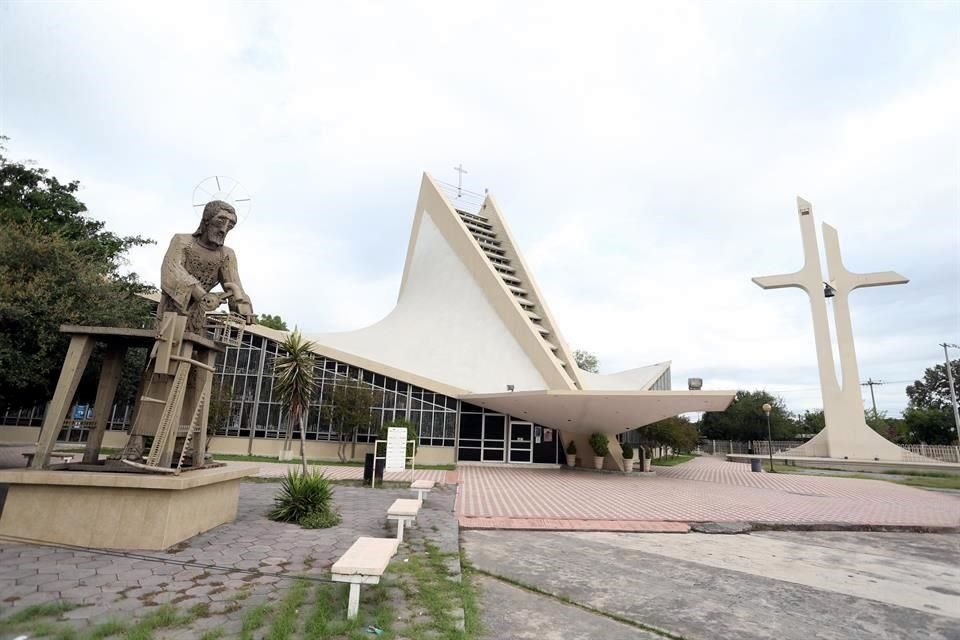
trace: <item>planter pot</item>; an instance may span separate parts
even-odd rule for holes
[[[599,470],[603,468],[604,460],[604,456],[594,456],[594,464],[596,469]]]
[[[574,467],[576,464],[576,454],[566,454],[566,463],[568,467]]]
[[[652,460],[648,458],[644,458],[643,460],[642,469],[643,472],[651,472]]]
[[[624,459],[624,473],[630,473],[633,471],[634,463],[634,459]]]

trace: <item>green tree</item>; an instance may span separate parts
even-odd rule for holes
[[[886,412],[881,410],[875,412],[871,409],[865,411],[865,420],[868,426],[880,435],[892,442],[903,443],[906,439],[906,433],[905,424],[902,419],[892,418]]]
[[[594,373],[598,373],[599,369],[599,362],[597,356],[587,351],[577,349],[574,352],[574,358],[577,366],[582,370]]]
[[[952,410],[948,408],[924,407],[908,406],[903,414],[904,428],[912,442],[930,444],[950,444],[956,440],[956,433],[954,429]]]
[[[911,406],[919,408],[933,408],[942,409],[951,407],[951,401],[946,367],[946,363],[941,363],[926,369],[922,380],[917,380],[905,389]],[[960,359],[951,361],[951,369],[955,385],[960,385]]]
[[[262,314],[257,316],[256,324],[277,330],[287,331],[288,327],[284,320],[278,315]]]
[[[228,426],[232,413],[232,403],[234,396],[231,388],[224,384],[219,384],[215,381],[211,391],[211,395],[208,405],[208,420],[206,446],[209,449],[212,437],[220,430],[224,429]]]
[[[767,418],[761,406],[766,403],[772,406],[770,421],[773,439],[788,439],[794,436],[795,425],[785,407],[782,399],[773,396],[765,391],[746,391],[742,390],[737,392],[735,398],[724,412],[708,412],[704,414],[701,423],[701,432],[706,438],[713,439],[745,441],[767,439]]]
[[[694,450],[699,439],[699,433],[696,427],[689,420],[682,416],[674,416],[643,427],[638,430],[642,442],[647,445],[654,446],[670,447],[678,452],[688,452]]]
[[[814,410],[807,410],[797,415],[794,421],[795,425],[795,430],[797,434],[805,434],[809,435],[819,433],[825,426],[824,410],[820,409]]]
[[[336,385],[324,405],[321,412],[322,419],[332,425],[338,436],[338,457],[342,463],[347,460],[346,451],[347,444],[352,443],[350,458],[355,457],[355,448],[357,436],[360,429],[375,425],[375,416],[371,410],[376,399],[376,395],[371,387],[358,380],[350,380],[345,383]]]
[[[274,390],[287,410],[288,424],[284,446],[288,451],[294,425],[299,425],[301,462],[304,476],[308,473],[305,450],[305,426],[310,403],[317,385],[314,376],[314,368],[315,364],[313,352],[314,345],[311,341],[305,340],[296,328],[280,345],[283,352],[275,360],[275,376]]]
[[[80,185],[76,182],[62,183],[44,169],[10,161],[7,157],[0,137],[0,406],[29,406],[45,402],[51,396],[69,340],[58,331],[61,324],[73,324],[143,327],[152,322],[149,303],[135,294],[151,290],[134,274],[122,275],[119,270],[128,249],[151,242],[139,236],[121,237],[105,230],[103,223],[85,216],[86,206],[75,197]],[[90,384],[81,384],[81,396]],[[96,366],[97,355],[90,369]]]

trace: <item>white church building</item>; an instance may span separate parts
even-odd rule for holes
[[[418,425],[418,464],[483,463],[560,463],[569,440],[575,439],[581,465],[592,466],[592,456],[587,440],[596,431],[611,436],[605,468],[623,469],[621,450],[614,436],[680,413],[724,410],[735,392],[672,390],[670,362],[652,364],[605,376],[580,370],[493,196],[478,197],[471,206],[425,174],[422,179],[396,306],[383,320],[355,331],[304,336],[315,344],[318,392],[307,422],[307,456],[314,458],[336,458],[337,434],[323,419],[321,408],[335,386],[353,379],[363,381],[376,391],[375,424],[357,436],[357,455],[369,451],[382,423],[404,417]],[[287,428],[283,408],[273,392],[273,360],[286,333],[255,325],[247,327],[240,347],[230,347],[218,362],[215,383],[229,388],[232,396],[232,417],[211,442],[211,452],[277,456]],[[104,446],[121,446],[129,417],[129,407],[114,406]],[[1,430],[39,427],[41,417],[32,412],[3,415]],[[59,439],[82,442],[86,423],[78,421],[74,430],[67,421]]]

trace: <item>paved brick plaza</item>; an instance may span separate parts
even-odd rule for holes
[[[330,529],[307,530],[296,525],[270,521],[265,517],[279,484],[243,482],[241,488],[237,521],[214,528],[164,552],[133,552],[110,555],[89,551],[0,541],[0,618],[29,606],[61,600],[84,606],[65,613],[60,621],[86,633],[91,625],[111,619],[131,620],[142,617],[160,605],[171,602],[182,613],[197,605],[207,607],[207,613],[187,627],[162,636],[181,639],[197,638],[209,629],[222,628],[226,637],[238,637],[245,612],[258,604],[277,603],[289,588],[293,576],[325,577],[334,561],[344,553],[358,536],[391,537],[396,529],[384,519],[388,507],[395,498],[411,498],[410,490],[335,486],[333,495],[344,522]],[[446,553],[457,553],[458,533],[453,511],[454,490],[440,487],[425,501],[416,526],[408,531],[410,545],[425,537]],[[0,638],[14,637],[6,634],[0,622]]]
[[[750,473],[749,466],[705,456],[676,467],[656,467],[656,477],[562,469],[526,469],[472,466],[460,467],[461,485],[456,509],[462,527],[475,528],[638,531],[685,531],[687,522],[745,522],[780,524],[822,524],[928,527],[960,527],[960,497],[875,480],[760,473]]]

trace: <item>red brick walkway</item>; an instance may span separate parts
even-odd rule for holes
[[[461,466],[457,513],[464,528],[505,528],[571,530],[677,530],[676,523],[743,521],[774,524],[817,524],[935,527],[960,527],[960,497],[873,480],[750,473],[749,466],[705,456],[676,467],[656,467],[657,477],[642,477],[638,474],[603,474],[563,469],[540,470],[497,467]]]

